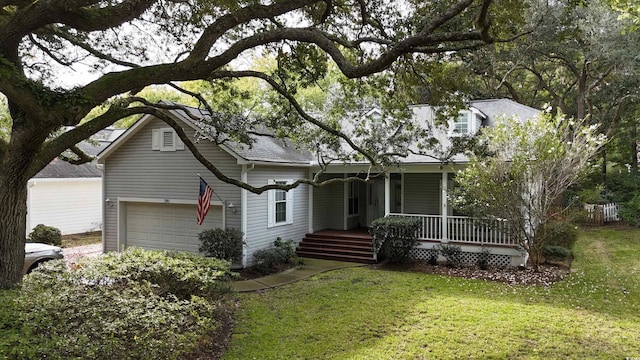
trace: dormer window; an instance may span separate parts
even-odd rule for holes
[[[475,134],[480,128],[485,117],[483,114],[474,109],[469,110],[464,110],[459,113],[457,118],[451,123],[450,135],[462,135]]]
[[[364,116],[369,119],[371,120],[371,122],[375,124],[378,123],[382,122],[382,113],[379,109],[375,108],[366,113]]]
[[[471,117],[472,113],[469,111],[462,111],[458,116],[454,123],[453,134],[466,134],[470,133],[472,128]]]

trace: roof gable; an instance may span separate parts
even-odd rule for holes
[[[309,165],[313,155],[301,151],[297,149],[289,142],[270,136],[255,136],[254,142],[251,146],[230,141],[217,145],[222,149],[238,160],[238,163],[257,162],[269,164],[269,163],[281,165],[285,164],[302,165]],[[195,120],[209,115],[207,111],[199,108],[181,105],[189,114],[179,109],[166,110],[167,113],[175,120],[185,124],[199,132],[205,125]],[[130,128],[121,136],[109,146],[97,155],[98,162],[102,162],[139,131],[149,122],[156,117],[149,115],[144,115]],[[172,106],[174,103],[166,101],[161,102]]]

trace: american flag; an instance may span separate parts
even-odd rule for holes
[[[213,194],[213,190],[208,185],[201,177],[200,180],[200,186],[198,202],[197,217],[197,221],[198,225],[202,225],[203,222],[208,212],[210,205],[210,201]]]

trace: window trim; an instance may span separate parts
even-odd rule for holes
[[[360,195],[359,197],[360,191],[359,182],[355,181],[347,182],[347,202],[346,206],[347,210],[347,217],[356,217],[360,215]],[[353,213],[350,212],[351,208],[350,207],[350,202],[353,198],[357,207],[357,211]]]
[[[285,216],[286,220],[278,222],[276,220],[276,203],[282,203],[282,200],[277,200],[277,196],[278,192],[283,190],[273,189],[268,191],[267,196],[267,227],[270,228],[280,226],[293,224],[293,213],[294,189],[285,192]],[[279,183],[286,184],[290,184],[294,181],[290,179],[269,179],[267,184],[275,184]]]
[[[474,132],[472,118],[473,111],[469,110],[461,110],[456,118],[452,121],[450,133],[453,136],[461,136],[471,134]],[[464,114],[466,118],[466,132],[457,131],[457,125],[463,123],[460,120]]]

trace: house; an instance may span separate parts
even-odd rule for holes
[[[146,114],[124,134],[98,155],[98,161],[103,165],[104,203],[103,238],[105,251],[112,251],[132,246],[154,249],[167,249],[198,252],[198,233],[208,228],[239,228],[246,236],[242,265],[250,265],[254,251],[272,246],[276,238],[291,239],[297,244],[299,255],[355,260],[367,262],[375,261],[370,236],[363,230],[373,219],[384,216],[406,216],[421,219],[420,243],[413,253],[418,258],[429,258],[436,243],[450,242],[462,245],[466,261],[474,261],[482,247],[489,247],[491,252],[490,263],[498,265],[518,265],[524,262],[524,253],[503,234],[498,227],[489,227],[479,220],[457,215],[448,204],[447,193],[453,186],[453,174],[467,162],[464,156],[457,156],[445,164],[431,157],[411,154],[395,167],[366,182],[333,183],[319,188],[303,185],[289,191],[271,190],[259,195],[220,181],[198,162],[169,126],[159,119]],[[269,137],[262,137],[250,147],[229,142],[217,145],[209,141],[198,141],[196,146],[203,156],[230,177],[257,186],[274,183],[286,184],[301,178],[310,178],[319,171],[315,157],[297,149],[286,142]],[[535,116],[539,111],[506,99],[475,101],[450,125],[454,133],[473,133],[481,126],[491,126],[498,115],[517,116],[524,120]],[[202,227],[196,224],[196,208],[199,185],[199,173],[214,190],[210,211]],[[321,179],[342,178],[362,173],[368,167],[364,163],[328,164]],[[203,115],[200,109],[189,108],[191,117],[181,110],[167,110],[168,114],[179,123],[190,138],[199,131],[199,124],[192,119]],[[433,121],[433,109],[425,105],[412,107],[414,116],[421,121]]]
[[[100,230],[102,226],[102,171],[96,167],[97,163],[93,162],[78,165],[74,165],[56,158],[28,182],[27,215],[27,235],[37,224],[43,224],[60,229],[63,235]],[[83,141],[78,146],[89,155],[94,156],[108,146],[123,130],[108,128],[100,132],[89,141]]]

